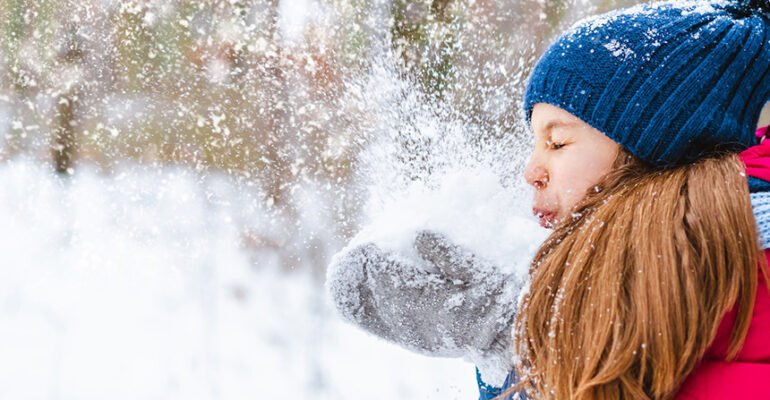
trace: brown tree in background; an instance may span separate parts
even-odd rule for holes
[[[78,116],[79,90],[79,83],[81,71],[80,66],[85,58],[82,42],[78,35],[78,23],[71,21],[65,25],[63,42],[60,49],[59,58],[62,70],[69,74],[59,92],[54,95],[55,113],[55,121],[53,126],[51,150],[54,169],[61,174],[72,173],[77,153],[77,143],[76,134],[79,124]]]

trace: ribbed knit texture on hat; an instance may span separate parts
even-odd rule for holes
[[[537,63],[530,77],[524,99],[524,114],[529,124],[535,103],[548,103],[567,110],[620,144],[642,160],[660,167],[674,167],[720,151],[740,151],[756,143],[754,132],[762,108],[770,95],[770,14],[767,0],[736,0],[719,2],[690,1],[646,4],[602,15],[579,23],[553,43]]]

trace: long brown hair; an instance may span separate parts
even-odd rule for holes
[[[576,206],[573,216],[560,224],[539,250],[532,263],[530,292],[524,297],[516,323],[517,373],[524,379],[517,389],[523,388],[534,398],[563,399],[665,399],[673,397],[677,389],[704,354],[714,337],[723,315],[735,305],[737,316],[730,340],[728,358],[734,358],[742,346],[750,323],[757,283],[757,265],[763,263],[743,165],[736,154],[723,155],[669,170],[653,170],[623,150],[612,172]]]

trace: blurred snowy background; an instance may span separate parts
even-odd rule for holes
[[[13,0],[0,0],[0,355],[0,399],[470,399],[476,396],[473,366],[458,360],[438,360],[411,354],[339,321],[322,287],[327,263],[367,221],[367,204],[419,180],[427,180],[441,169],[486,162],[515,190],[528,141],[518,121],[517,106],[528,70],[553,35],[582,17],[630,3],[608,0]]]

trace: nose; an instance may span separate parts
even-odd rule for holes
[[[543,189],[547,186],[549,178],[547,169],[540,163],[539,163],[535,157],[531,157],[525,169],[524,173],[524,177],[528,184],[532,186],[537,190]]]

